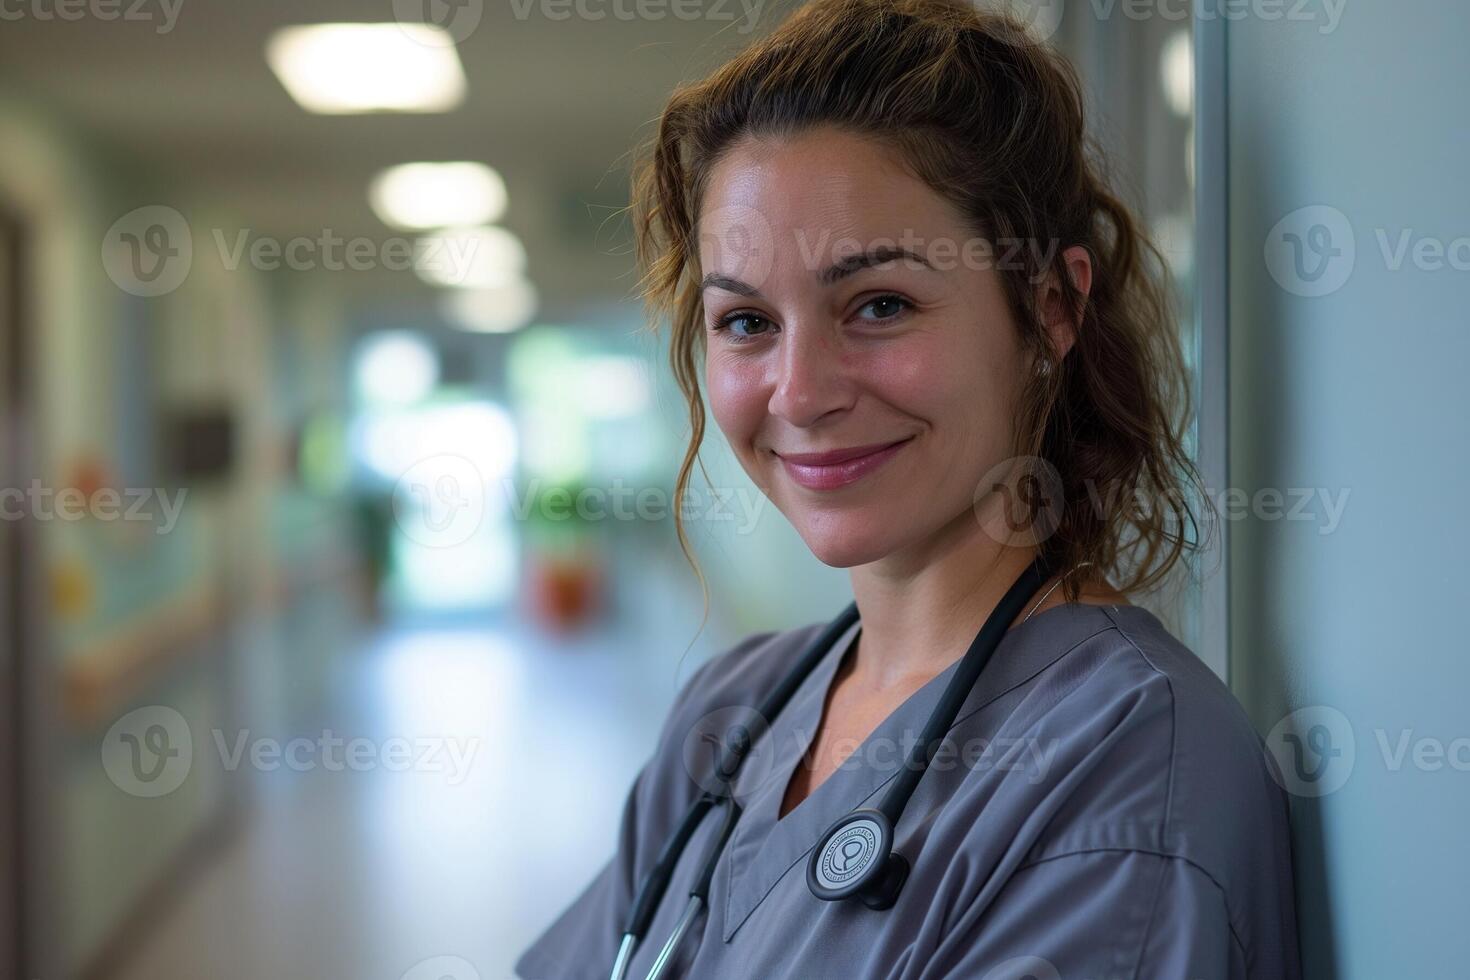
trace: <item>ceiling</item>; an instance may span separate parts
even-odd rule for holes
[[[503,173],[511,193],[504,224],[521,236],[530,254],[530,273],[551,316],[630,295],[633,283],[625,220],[609,216],[626,203],[629,153],[647,135],[675,84],[698,76],[780,19],[782,4],[772,2],[751,30],[739,0],[706,0],[699,19],[677,19],[661,0],[579,0],[582,9],[607,13],[601,20],[552,17],[577,8],[563,0],[461,0],[465,10],[481,17],[472,31],[454,23],[470,93],[452,113],[322,116],[306,113],[289,98],[266,65],[262,49],[271,30],[287,24],[394,20],[394,0],[172,0],[178,15],[169,31],[162,0],[121,0],[122,9],[139,8],[148,20],[42,19],[56,0],[10,0],[6,10],[27,12],[20,19],[0,21],[0,85],[60,119],[150,196],[143,203],[203,202],[224,209],[261,235],[391,235],[367,207],[365,189],[374,172],[410,160],[482,160]]]

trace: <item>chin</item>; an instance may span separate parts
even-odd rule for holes
[[[819,561],[833,568],[849,568],[874,562],[892,552],[897,537],[892,526],[886,526],[881,515],[862,513],[840,514],[823,514],[797,515],[801,519],[792,522],[808,548]]]

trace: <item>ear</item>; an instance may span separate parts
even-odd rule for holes
[[[1081,325],[1081,305],[1074,309],[1068,309],[1062,290],[1054,273],[1050,272],[1038,288],[1037,307],[1041,312],[1043,324],[1049,336],[1055,359],[1060,360],[1068,353],[1076,340],[1076,334]],[[1089,252],[1083,245],[1068,247],[1062,254],[1068,274],[1084,305],[1089,294],[1092,280],[1092,270]]]

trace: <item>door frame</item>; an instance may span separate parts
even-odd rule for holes
[[[1193,22],[1195,121],[1193,153],[1195,162],[1195,246],[1198,391],[1196,426],[1197,463],[1206,488],[1218,500],[1229,484],[1229,323],[1228,290],[1229,257],[1226,32],[1222,17],[1201,17],[1197,13]],[[1199,557],[1201,582],[1198,655],[1228,683],[1230,676],[1230,602],[1229,523],[1217,514],[1209,526],[1208,544]]]

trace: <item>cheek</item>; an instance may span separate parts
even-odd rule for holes
[[[885,401],[947,430],[968,425],[981,413],[978,409],[995,396],[994,371],[972,339],[960,331],[941,330],[905,338],[905,342],[874,351],[857,371]]]
[[[944,405],[946,392],[954,388],[955,367],[953,353],[935,337],[917,336],[909,341],[878,349],[855,365],[855,373],[865,379],[869,387],[878,392],[891,404],[907,407],[914,414],[931,418],[936,405]]]
[[[706,361],[706,383],[711,411],[716,423],[737,453],[745,453],[748,441],[755,435],[763,421],[769,401],[762,382],[762,373],[754,361],[744,361],[713,354]]]
[[[929,422],[935,429],[937,451],[949,467],[985,459],[1007,444],[1014,421],[1017,380],[1014,352],[995,339],[979,335],[973,323],[915,337],[913,343],[897,345],[885,352],[876,352],[862,373],[888,403]]]

